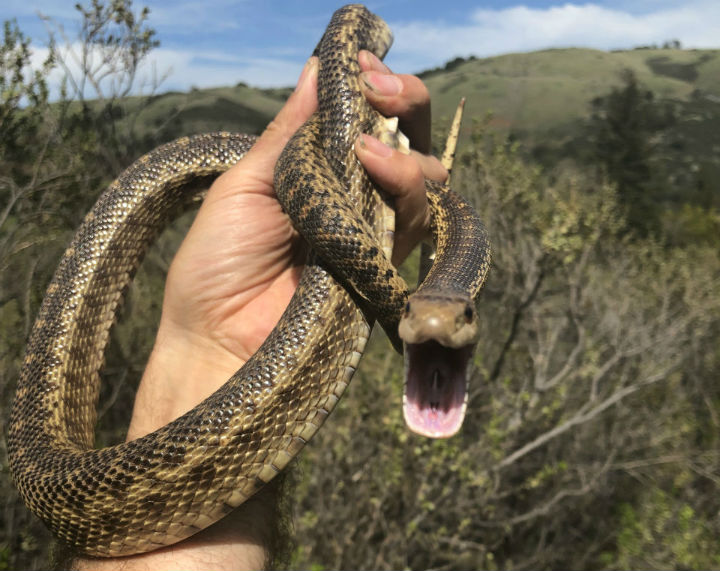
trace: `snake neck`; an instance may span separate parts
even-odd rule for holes
[[[392,36],[385,22],[359,5],[349,5],[335,12],[323,37],[313,53],[319,58],[318,111],[295,135],[282,153],[275,170],[275,185],[278,198],[288,212],[293,212],[297,228],[318,254],[333,270],[333,274],[353,292],[369,319],[376,319],[396,339],[397,323],[406,299],[407,286],[389,262],[395,229],[394,214],[388,201],[371,182],[354,153],[354,144],[361,132],[387,138],[388,132],[396,136],[397,122],[388,121],[368,104],[360,88],[358,52],[364,48],[383,58],[392,41]],[[346,236],[339,248],[337,236]]]
[[[335,12],[322,38],[312,54],[319,58],[318,99],[318,114],[321,119],[320,137],[331,168],[340,179],[347,178],[347,164],[357,163],[352,146],[360,133],[378,134],[382,127],[382,118],[366,101],[360,89],[358,54],[360,50],[368,50],[382,59],[392,43],[392,33],[384,21],[359,4],[344,6]]]

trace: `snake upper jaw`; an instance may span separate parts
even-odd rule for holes
[[[403,403],[404,418],[409,429],[419,434],[433,438],[447,438],[457,433],[462,425],[467,405],[467,379],[473,351],[477,341],[478,331],[476,311],[471,301],[463,298],[415,294],[407,304],[405,313],[399,325],[399,335],[404,340],[405,380]]]

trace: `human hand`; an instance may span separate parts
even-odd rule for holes
[[[277,202],[272,184],[274,164],[291,135],[306,121],[316,108],[317,61],[312,57],[304,69],[295,92],[243,160],[214,182],[173,262],[167,278],[162,316],[155,345],[136,398],[128,439],[138,438],[172,421],[218,389],[256,350],[275,325],[295,291],[308,249]],[[398,264],[429,231],[429,214],[423,179],[445,180],[447,173],[437,159],[426,154],[430,149],[430,103],[428,91],[416,76],[395,75],[371,53],[364,51],[359,54],[365,96],[378,111],[387,116],[399,116],[401,129],[408,137],[414,150],[409,156],[389,148],[370,136],[363,136],[355,143],[356,154],[372,179],[395,199],[397,221],[393,262]],[[267,557],[264,544],[274,504],[273,493],[262,490],[227,518],[175,546],[121,560],[132,569],[171,567],[260,568]],[[117,560],[92,561],[92,567],[98,569],[100,563],[111,565]]]
[[[276,199],[273,187],[273,167],[286,142],[316,109],[317,60],[313,57],[304,69],[295,92],[244,159],[214,182],[171,266],[167,280],[162,317],[150,365],[161,358],[165,362],[162,371],[179,370],[180,378],[156,378],[141,385],[128,438],[137,438],[176,418],[210,395],[254,353],[278,321],[298,283],[307,249]],[[366,97],[383,115],[400,117],[400,126],[416,149],[408,156],[386,147],[373,138],[365,135],[356,146],[356,154],[371,177],[396,199],[397,229],[393,260],[397,265],[428,231],[429,215],[424,189],[424,178],[443,180],[448,175],[437,159],[425,154],[430,148],[430,104],[428,92],[418,77],[394,74],[371,53],[364,51],[359,54],[363,81]],[[153,409],[141,408],[146,401]]]

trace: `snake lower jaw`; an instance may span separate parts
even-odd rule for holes
[[[405,343],[405,381],[403,401],[403,411],[406,424],[411,431],[430,438],[449,438],[460,430],[464,419],[467,403],[467,373],[475,344],[457,348],[446,347],[432,340],[421,343]]]

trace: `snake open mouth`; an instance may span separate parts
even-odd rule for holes
[[[416,344],[406,343],[405,348],[406,353],[405,390],[403,402],[404,417],[408,428],[417,433],[431,438],[446,438],[455,434],[461,427],[465,414],[467,390],[467,371],[473,347],[469,346],[456,349],[446,347],[432,340]]]

